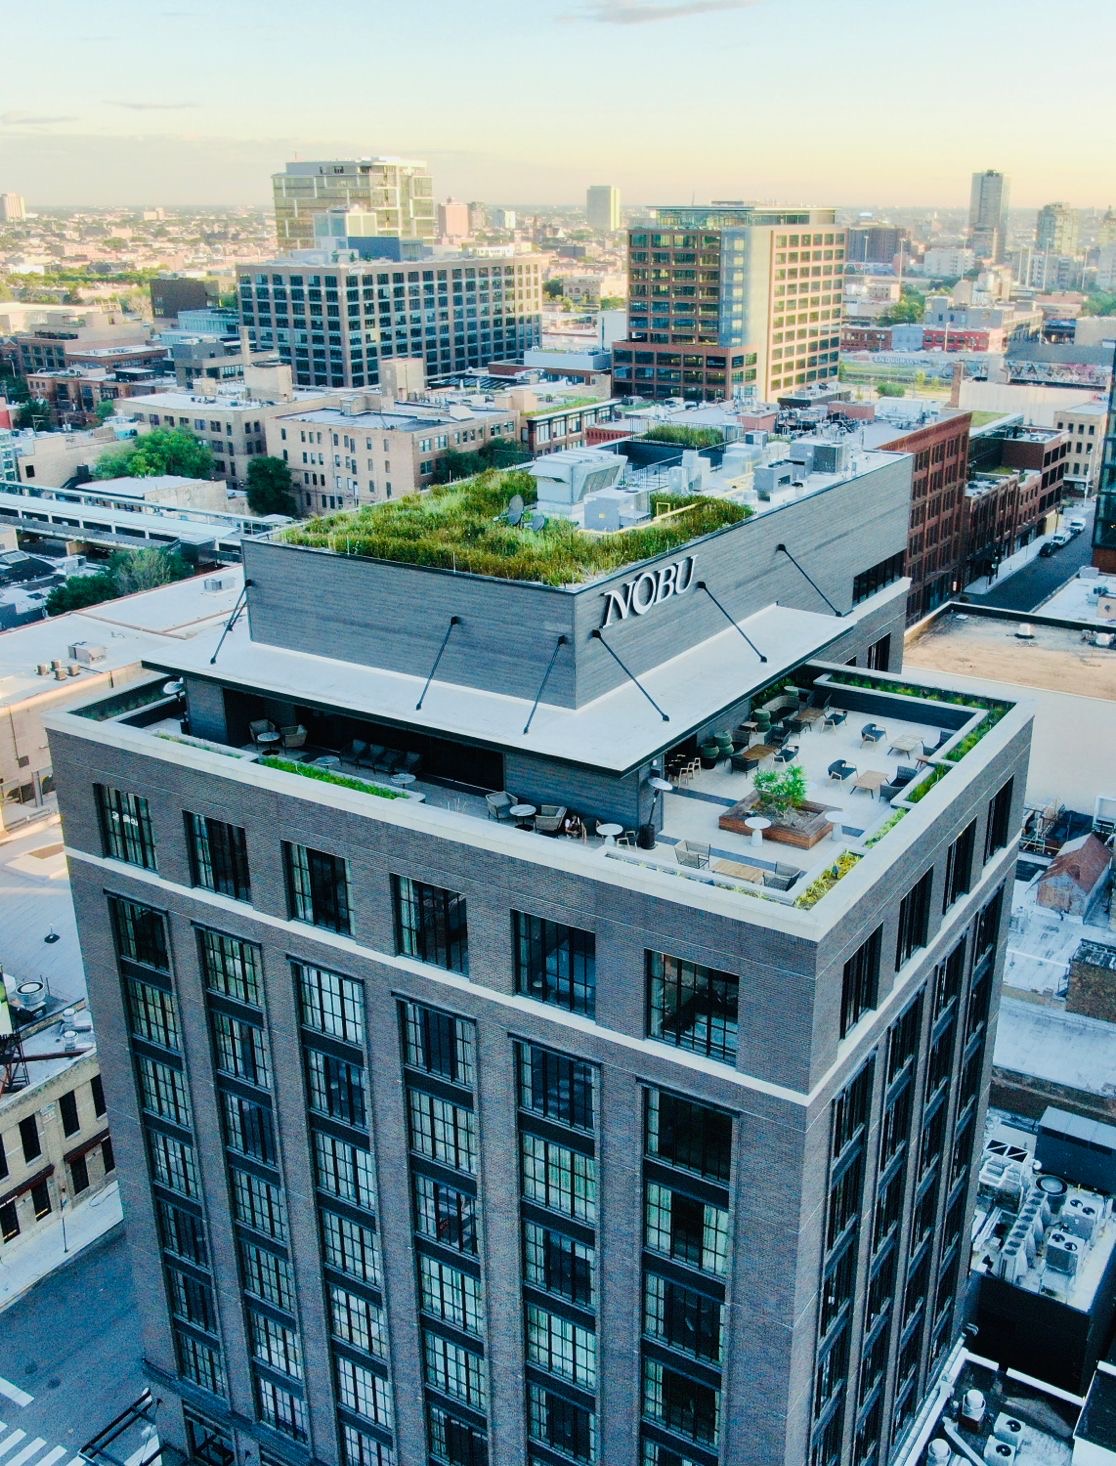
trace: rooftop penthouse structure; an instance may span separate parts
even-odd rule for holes
[[[867,1466],[890,1459],[954,1339],[962,1293],[1029,730],[1025,710],[901,679],[910,459],[882,453],[863,471],[751,514],[729,500],[670,501],[632,528],[597,534],[513,504],[525,476],[313,522],[244,543],[246,614],[155,659],[147,706],[102,701],[50,721],[72,877],[143,1300],[146,1366],[163,1399],[159,1437],[188,1451],[254,1452],[270,1461],[643,1466]],[[806,798],[771,799],[776,759],[802,771]]]

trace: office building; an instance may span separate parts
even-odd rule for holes
[[[614,345],[615,390],[659,399],[720,400],[740,395],[770,399],[784,391],[837,377],[846,235],[835,224],[834,209],[769,209],[743,204],[716,204],[706,207],[659,207],[652,218],[629,229],[629,338]]]
[[[0,223],[9,223],[23,221],[26,217],[26,203],[24,197],[14,192],[0,193]]]
[[[910,251],[910,233],[908,229],[881,223],[865,223],[848,227],[847,257],[851,264],[892,264],[902,251]]]
[[[802,488],[754,504],[712,500],[652,529],[638,495],[624,494],[620,538],[580,532],[618,507],[592,467],[562,537],[492,520],[503,499],[491,492],[368,508],[244,546],[248,610],[224,639],[200,636],[151,664],[150,704],[130,713],[106,703],[50,720],[67,847],[137,1268],[147,1372],[160,1397],[159,1440],[192,1456],[290,1463],[671,1466],[874,1466],[904,1436],[957,1333],[1030,731],[1024,709],[895,677],[903,648],[910,457],[867,452],[854,470],[799,472]],[[751,758],[722,751],[788,717],[812,801],[756,838]]]
[[[362,159],[288,162],[283,172],[272,176],[276,230],[280,251],[314,249],[314,215],[334,207],[357,209],[373,216],[376,234],[433,241],[436,223],[432,181],[425,162],[391,157],[367,157]]]
[[[969,214],[969,236],[972,248],[978,257],[1003,261],[1006,252],[1009,199],[1009,181],[1004,174],[992,169],[972,174]]]
[[[1043,206],[1038,212],[1036,226],[1036,247],[1038,251],[1067,256],[1076,256],[1078,252],[1080,224],[1080,213],[1065,202],[1055,202]]]
[[[1116,573],[1116,372],[1110,382],[1104,431],[1104,437],[1098,481],[1098,497],[1093,529],[1093,564],[1105,573]]]
[[[1054,425],[1058,431],[1067,435],[1069,448],[1065,469],[1064,484],[1066,492],[1085,498],[1091,497],[1099,482],[1106,418],[1106,408],[1102,401],[1067,407],[1055,406]]]
[[[174,320],[183,311],[205,311],[210,305],[209,290],[204,280],[180,276],[159,276],[150,281],[150,293],[153,316],[158,320]]]
[[[589,224],[595,230],[609,233],[617,231],[620,227],[620,190],[611,185],[588,186],[586,193],[586,211]]]
[[[238,269],[241,319],[255,348],[278,354],[293,370],[295,383],[305,387],[364,387],[378,384],[381,362],[396,358],[423,357],[429,379],[452,376],[496,360],[520,358],[524,351],[538,345],[541,337],[542,258],[523,256],[483,262],[458,256],[330,262],[325,255],[317,263],[285,259]]]

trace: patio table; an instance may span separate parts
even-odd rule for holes
[[[909,754],[922,747],[923,741],[919,735],[905,734],[893,738],[889,746],[889,753]]]
[[[858,776],[854,782],[853,789],[868,792],[874,797],[878,797],[880,788],[887,782],[887,774],[883,772],[868,770]]]

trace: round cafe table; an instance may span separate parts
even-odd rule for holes
[[[401,772],[391,776],[391,783],[395,786],[404,790],[408,790],[416,781],[416,775],[409,772]]]
[[[763,832],[771,827],[771,820],[761,816],[753,816],[744,821],[745,827],[751,832],[751,844],[756,847],[762,847],[763,841]]]
[[[510,806],[509,815],[516,821],[519,828],[529,830],[533,828],[533,823],[537,810],[535,805],[527,803],[521,803]]]
[[[614,846],[616,842],[616,837],[621,834],[623,830],[623,826],[617,823],[599,823],[597,826],[597,833],[603,837],[606,846]]]

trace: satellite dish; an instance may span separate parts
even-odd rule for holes
[[[516,494],[511,498],[506,514],[506,520],[509,525],[515,526],[519,525],[523,517],[525,507],[522,495]]]
[[[532,531],[539,532],[544,528],[547,522],[547,517],[541,513],[535,513],[531,518],[529,526]]]

